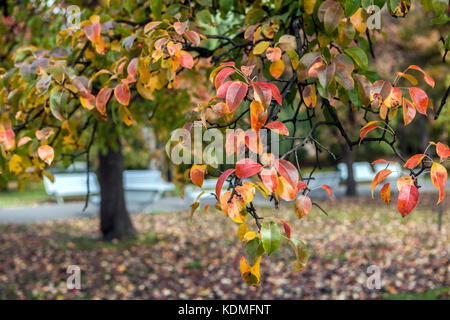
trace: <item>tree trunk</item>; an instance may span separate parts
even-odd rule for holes
[[[123,184],[123,180],[124,160],[122,155],[120,142],[118,142],[118,150],[114,150],[109,146],[106,154],[99,153],[99,163],[98,178],[100,186],[101,203],[100,208],[100,227],[104,240],[121,239],[125,239],[134,236],[135,232],[130,218],[126,208]]]
[[[342,151],[343,159],[347,166],[348,177],[347,178],[345,184],[346,182],[346,195],[349,196],[353,196],[357,195],[356,183],[354,179],[353,164],[354,161],[352,152],[347,144],[343,144],[341,147]]]

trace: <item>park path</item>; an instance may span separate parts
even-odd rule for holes
[[[48,204],[39,204],[32,206],[27,206],[8,208],[0,208],[0,224],[9,223],[21,224],[24,223],[33,223],[42,221],[63,220],[85,217],[92,217],[98,215],[98,206],[94,204],[90,203],[87,209],[83,212],[84,202],[79,201],[75,202],[67,202],[63,204],[50,203]],[[188,210],[190,205],[178,197],[166,197],[144,208],[142,207],[130,205],[128,209],[130,213],[141,213],[172,212]],[[370,196],[370,184],[358,184],[358,195],[365,196]],[[429,181],[421,181],[421,192],[438,192]],[[328,196],[323,189],[317,189],[310,193],[311,198],[320,199],[328,198]],[[345,193],[345,186],[340,186],[333,190],[335,198],[342,197]],[[261,197],[255,197],[255,203],[260,206],[266,206],[270,204]],[[375,194],[379,195],[380,185],[376,189]],[[397,188],[392,185],[391,189],[394,194]],[[446,186],[446,190],[450,190],[450,181]]]

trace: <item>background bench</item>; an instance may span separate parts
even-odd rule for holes
[[[174,190],[174,184],[166,182],[161,178],[161,172],[154,170],[126,170],[123,175],[123,179],[126,202],[142,205],[146,205],[159,200],[164,192]],[[87,184],[87,173],[54,173],[54,183],[44,176],[44,184],[46,192],[50,195],[54,196],[59,204],[64,203],[64,198],[86,196],[88,191]],[[92,171],[89,175],[89,186],[91,197],[91,202],[95,204],[100,204],[100,188],[95,174]]]

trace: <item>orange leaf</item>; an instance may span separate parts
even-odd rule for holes
[[[420,163],[426,155],[427,154],[416,154],[407,160],[407,161],[404,165],[404,167],[411,169],[413,169],[420,164]]]
[[[194,31],[188,30],[187,32],[186,30],[184,34],[186,38],[196,46],[198,46],[200,43],[201,39],[198,33]]]
[[[401,214],[403,218],[404,217],[410,213],[417,205],[419,200],[419,194],[418,190],[414,185],[404,184],[400,190],[398,200],[398,210]]]
[[[251,124],[251,128],[256,131],[259,131],[264,125],[267,119],[267,115],[261,102],[255,100],[251,102],[250,107]]]
[[[414,181],[411,176],[402,176],[397,179],[397,187],[399,191],[400,191],[403,186],[403,185],[407,184],[408,185],[414,185]]]
[[[229,67],[225,67],[218,72],[216,77],[215,78],[215,86],[216,90],[218,90],[220,86],[221,86],[226,78],[231,75],[235,72],[235,69]]]
[[[267,59],[268,59],[272,62],[276,62],[280,60],[281,59],[281,55],[282,53],[280,48],[268,48],[266,51],[266,55]],[[284,67],[284,64],[283,65]]]
[[[379,127],[377,124],[373,124],[368,126],[367,125],[365,126],[361,129],[360,138],[360,143],[366,135],[371,131]]]
[[[282,219],[280,219],[280,222],[282,222],[284,227],[285,233],[287,238],[290,239],[291,235],[291,229],[288,223],[287,223]]]
[[[289,132],[287,128],[282,122],[278,121],[274,121],[265,125],[265,127],[281,135],[289,136]]]
[[[190,172],[190,178],[194,185],[201,187],[203,183],[206,169],[207,166],[206,165],[202,165],[194,164],[191,169]]]
[[[330,197],[331,201],[331,205],[332,203],[333,205],[334,199],[333,195],[332,190],[329,186],[324,184],[324,185],[319,186],[321,187],[327,192]]]
[[[388,176],[392,173],[392,171],[388,169],[383,169],[377,173],[372,182],[371,189],[372,199],[373,197],[373,192],[376,186]]]
[[[260,266],[261,256],[258,258],[254,266],[250,266],[247,262],[244,256],[243,255],[240,261],[240,269],[243,281],[247,284],[255,286],[258,286],[260,283]]]
[[[294,188],[283,176],[279,176],[281,177],[278,177],[278,186],[276,192],[276,194],[284,200],[287,201],[293,201],[296,197],[298,193],[298,191],[296,187]]]
[[[249,158],[246,158],[241,160],[236,163],[236,175],[240,178],[244,179],[254,175],[260,172],[262,168],[261,164],[255,162]]]
[[[96,107],[98,111],[102,114],[104,114],[106,110],[106,105],[112,93],[112,88],[102,88],[97,95],[96,100]]]
[[[445,194],[445,190],[444,190],[447,180],[447,171],[445,167],[438,163],[434,162],[431,168],[431,174],[430,172],[432,182],[435,187],[439,190],[439,199],[437,203],[435,204],[438,205],[444,198]]]
[[[450,148],[449,148],[442,143],[440,142],[439,141],[436,145],[436,151],[439,157],[441,162],[447,159],[450,155]]]
[[[271,193],[275,192],[278,186],[278,177],[275,169],[273,167],[271,168],[266,168],[262,169],[261,174],[261,178],[264,185]]]
[[[405,126],[409,124],[414,118],[416,114],[416,110],[412,102],[406,98],[403,98],[403,112],[404,122]]]
[[[184,21],[186,22],[175,22],[173,25],[176,32],[181,35],[184,33],[188,25],[188,21]]]
[[[309,197],[304,195],[301,195],[296,199],[295,204],[295,212],[298,218],[301,219],[305,217],[308,214],[312,207],[312,203],[310,198]]]
[[[95,106],[95,96],[88,92],[80,94],[80,101],[83,107],[89,110],[92,110]]]
[[[179,52],[178,58],[179,62],[184,68],[191,69],[193,66],[194,62],[192,56],[187,52],[182,50],[182,51]]]
[[[285,66],[283,60],[278,60],[278,61],[271,63],[269,70],[270,74],[275,78],[279,78],[283,73],[285,69]]]
[[[221,191],[224,183],[228,177],[230,175],[236,170],[234,169],[229,169],[227,170],[221,174],[216,184],[216,193],[217,199],[220,199]]]
[[[412,65],[408,67],[408,69],[412,69],[417,70],[423,73],[425,82],[429,85],[434,88],[435,84],[435,82],[424,70],[419,67],[415,65]]]
[[[33,139],[29,138],[31,137],[25,136],[21,138],[20,138],[17,144],[17,147],[20,147],[24,145]]]
[[[49,165],[51,164],[54,158],[54,151],[52,147],[48,145],[43,145],[39,147],[37,151],[38,151],[38,155],[40,159],[41,159]]]
[[[226,103],[230,112],[232,112],[238,107],[245,97],[247,93],[248,87],[248,85],[240,81],[233,81],[233,82],[229,87],[226,96]]]
[[[426,112],[428,104],[428,98],[426,94],[422,89],[414,87],[410,87],[409,90],[411,97],[412,100],[418,112],[426,115]]]
[[[114,90],[114,95],[118,102],[123,105],[127,106],[129,104],[130,98],[130,92],[129,87],[127,84],[123,83],[118,85],[117,85]]]
[[[313,84],[306,86],[303,90],[303,99],[307,107],[312,108],[313,108],[316,106],[317,102],[317,96],[315,86]]]
[[[299,176],[297,168],[294,165],[288,161],[283,159],[276,159],[274,163],[276,169],[281,176],[285,178],[288,183],[294,188],[297,189],[297,185],[299,180]]]
[[[391,161],[390,161],[382,159],[378,159],[374,161],[370,164],[373,165],[377,163],[388,163],[392,164],[395,162]]]
[[[381,195],[381,199],[386,203],[389,204],[391,201],[390,187],[390,183],[385,183],[387,184],[384,184],[380,191]]]

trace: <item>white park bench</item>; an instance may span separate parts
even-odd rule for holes
[[[399,163],[389,164],[389,166],[387,166],[387,163],[378,163],[374,164],[374,169],[376,173],[377,173],[382,170],[387,168],[393,172],[387,177],[387,180],[395,180],[399,178],[400,176],[405,175],[401,166]]]
[[[187,185],[184,192],[184,198],[186,205],[190,205],[195,202],[196,198],[204,191],[204,192],[199,198],[201,205],[211,204],[216,202],[215,197],[211,193],[215,194],[215,189],[218,179],[205,179],[201,188],[191,184]],[[224,190],[228,183],[224,183],[224,186],[222,190]]]
[[[313,174],[312,179],[308,185],[310,189],[314,189],[308,194],[313,198],[325,198],[329,197],[325,190],[322,188],[316,188],[322,185],[328,185],[332,190],[334,194],[339,186],[340,180],[340,172],[323,172],[321,173],[317,173]],[[306,181],[307,175],[304,175],[305,183]]]
[[[353,167],[354,180],[357,182],[368,182],[372,181],[376,174],[372,169],[371,165],[367,162],[355,162],[352,167]],[[348,174],[347,165],[344,163],[338,163],[337,167],[340,173],[341,177],[344,181],[348,178]]]
[[[159,200],[164,192],[174,190],[174,185],[162,180],[160,171],[154,170],[125,170],[123,176],[124,186],[126,201],[132,203],[145,204],[149,204]],[[47,193],[55,197],[58,203],[63,203],[65,197],[73,197],[86,196],[88,191],[87,184],[87,177],[86,173],[55,173],[53,184],[46,176],[44,179],[44,185]],[[89,191],[92,196],[90,201],[96,204],[100,204],[100,188],[95,174],[91,172],[89,175]]]

